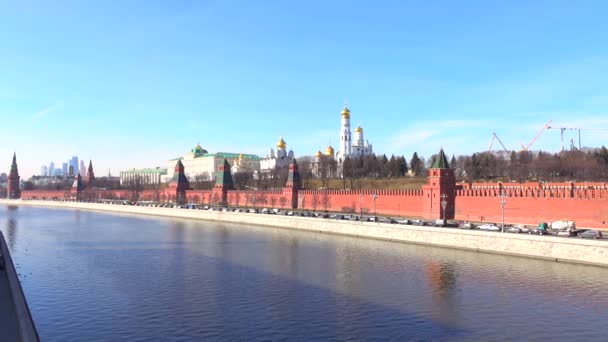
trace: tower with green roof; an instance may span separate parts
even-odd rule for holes
[[[189,188],[189,184],[188,180],[185,175],[184,165],[182,163],[179,159],[176,164],[173,176],[169,183],[169,189],[175,192],[175,201],[180,204],[186,203],[186,192]]]
[[[440,152],[429,170],[427,184],[423,186],[424,208],[424,216],[428,218],[441,219],[453,219],[455,214],[455,189],[456,185],[454,171],[449,166],[448,159],[442,147]],[[442,203],[445,202],[445,211]]]
[[[216,179],[216,183],[212,191],[212,203],[220,205],[226,205],[227,201],[227,191],[234,188],[231,171],[230,169],[230,165],[226,159],[224,159],[222,164],[218,166],[215,177]]]

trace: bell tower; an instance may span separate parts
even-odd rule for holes
[[[428,218],[443,219],[453,219],[455,214],[455,180],[454,171],[450,168],[445,154],[442,147],[438,156],[429,170],[427,184],[423,186],[424,208],[424,216]],[[444,210],[442,202],[446,203]]]
[[[350,111],[345,103],[345,106],[341,113],[341,118],[340,141],[340,149],[341,157],[344,158],[351,155],[352,143],[350,125]]]

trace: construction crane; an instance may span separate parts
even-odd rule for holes
[[[495,140],[499,142],[503,149],[507,154],[510,153],[496,134],[495,132],[494,132],[488,148],[488,153],[491,153],[492,151],[492,147]]]
[[[526,145],[521,144],[522,149],[520,150],[523,151],[528,151],[531,146],[535,143],[545,130],[551,127],[552,121],[553,120],[549,120],[543,127],[530,142]]]
[[[608,128],[583,128],[561,127],[557,127],[549,126],[548,129],[559,129],[560,131],[561,147],[562,152],[565,148],[564,143],[564,131],[567,130],[576,130],[578,131],[578,135],[579,151],[582,147],[581,138],[581,130],[608,130]],[[572,140],[571,142],[571,148],[575,147],[574,146],[574,144]]]

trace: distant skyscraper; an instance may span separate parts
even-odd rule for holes
[[[80,160],[79,171],[79,175],[80,173],[81,177],[85,177],[86,175],[86,168],[83,160]]]
[[[55,166],[54,162],[50,162],[48,169],[48,175],[50,176],[54,176],[55,174]]]
[[[70,161],[70,164],[73,168],[73,175],[77,174],[79,171],[78,157],[77,156],[73,156]]]
[[[62,173],[60,174],[65,175],[68,173],[68,163],[62,163]]]
[[[42,167],[41,165],[40,172],[40,176],[48,176],[48,167],[44,165]]]

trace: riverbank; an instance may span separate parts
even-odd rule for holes
[[[316,232],[419,244],[511,255],[543,259],[559,262],[566,262],[586,264],[608,267],[608,242],[603,241],[519,234],[511,234],[481,231],[414,226],[367,222],[333,220],[316,218],[199,210],[91,203],[1,199],[0,204],[11,205],[26,205],[137,214],[227,222],[243,224],[250,224]]]
[[[1,230],[0,233],[0,333],[2,341],[19,341],[36,342],[40,340],[28,306],[14,265],[7,245]]]

